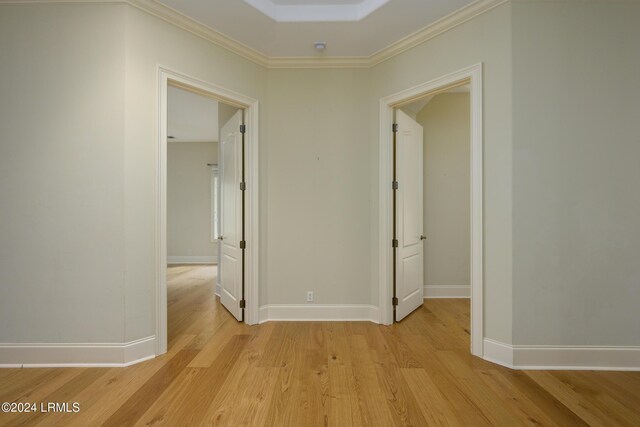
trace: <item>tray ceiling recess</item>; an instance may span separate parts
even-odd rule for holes
[[[244,0],[244,1],[275,21],[278,22],[342,22],[359,21],[361,20],[389,1],[390,0],[269,0]]]

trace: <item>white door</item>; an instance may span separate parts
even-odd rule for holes
[[[239,128],[242,123],[242,113],[240,109],[222,128],[220,134],[220,148],[219,171],[221,204],[220,217],[220,250],[219,276],[220,280],[220,296],[222,305],[238,320],[242,320],[242,308],[240,308],[240,302],[242,298],[242,251],[240,244],[242,237],[242,194],[240,187],[242,176],[242,135]]]
[[[397,180],[398,184],[396,204],[397,237],[398,245],[396,252],[396,296],[398,300],[395,317],[398,322],[423,304],[424,293],[423,282],[424,257],[423,240],[423,128],[417,122],[401,111],[396,110],[396,121],[398,125],[396,151]]]

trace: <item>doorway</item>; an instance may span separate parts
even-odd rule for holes
[[[424,295],[424,240],[428,238],[423,230],[422,127],[400,108],[461,86],[469,86],[470,114],[469,175],[470,201],[469,217],[470,239],[469,272],[471,308],[471,353],[477,356],[483,356],[482,299],[482,241],[482,65],[478,64],[384,98],[380,102],[380,176],[379,190],[380,198],[379,216],[380,244],[379,250],[380,282],[380,323],[389,324],[404,317],[416,308],[422,306]]]
[[[226,89],[158,66],[158,189],[157,193],[156,250],[157,281],[156,292],[156,355],[167,352],[167,290],[168,236],[167,208],[168,146],[172,135],[168,134],[168,93],[176,89],[215,101],[217,105],[231,106],[230,113],[224,119],[218,115],[215,119],[220,130],[217,153],[217,162],[202,158],[203,164],[198,166],[210,173],[211,199],[207,198],[211,208],[209,238],[215,246],[217,253],[213,256],[217,262],[217,292],[220,296],[220,302],[237,320],[250,324],[258,323],[258,101]],[[203,274],[204,270],[200,269],[198,274]],[[218,203],[212,202],[217,197]]]
[[[170,349],[176,338],[188,333],[199,334],[230,317],[221,306],[216,281],[219,269],[218,260],[218,225],[219,221],[218,206],[218,179],[219,111],[226,105],[216,100],[178,87],[168,85],[167,138],[167,323],[168,345]]]

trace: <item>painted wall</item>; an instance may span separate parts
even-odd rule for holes
[[[483,88],[484,106],[484,297],[485,304],[484,317],[485,337],[510,344],[512,335],[512,201],[511,66],[511,3],[506,3],[391,59],[376,66],[371,70],[371,82],[369,95],[370,153],[370,197],[374,202],[371,211],[371,236],[372,300],[377,303],[378,288],[377,271],[379,237],[377,212],[378,190],[379,99],[386,96],[480,62],[483,63],[484,84]]]
[[[515,344],[570,345],[640,345],[640,262],[640,189],[640,87],[637,80],[640,75],[640,4],[636,2],[514,2],[513,7],[513,129],[514,133],[513,170],[514,287],[513,302]]]
[[[238,109],[237,108],[221,102],[218,102],[218,117],[219,129],[221,128],[231,119]]]
[[[0,149],[0,342],[122,342],[124,333],[124,197],[123,193],[124,95],[125,64],[124,51],[124,8],[111,6],[79,6],[71,8],[45,5],[3,5],[0,14],[0,76],[0,128],[2,132]]]
[[[368,132],[368,70],[278,70],[268,71],[267,93],[263,121],[266,128],[264,144],[269,177],[261,189],[269,194],[262,211],[266,214],[266,225],[262,230],[262,239],[267,242],[266,254],[266,279],[268,286],[262,288],[263,300],[270,304],[305,304],[306,290],[315,291],[315,304],[370,304],[370,211],[374,208],[369,197],[370,186],[368,161],[372,148]]]
[[[217,164],[218,158],[218,142],[169,142],[167,158],[167,253],[169,262],[190,258],[196,262],[199,258],[204,262],[217,262],[217,242],[211,242],[211,169],[207,164]]]
[[[444,293],[450,288],[449,295],[466,290],[468,295],[470,283],[470,97],[468,93],[445,93],[435,96],[417,115],[417,122],[424,128],[424,229],[426,237],[424,256],[424,281],[426,296],[435,288]]]

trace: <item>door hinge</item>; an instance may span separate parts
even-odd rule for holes
[[[392,242],[392,247],[397,248],[398,246],[398,241],[397,239],[393,239]]]
[[[392,184],[392,188],[393,190],[397,190],[399,186],[398,181],[393,181]]]
[[[398,132],[398,124],[396,123],[395,122],[392,126],[392,131],[395,132],[393,133]]]
[[[240,241],[240,247],[241,249],[245,249],[246,247],[246,242],[247,241],[244,240]]]
[[[392,305],[394,306],[398,306],[398,299],[397,297],[393,297],[392,300]]]
[[[241,124],[240,127],[240,133],[244,134],[246,131],[246,126],[245,124]]]
[[[244,299],[239,301],[239,306],[242,310],[243,309],[246,307],[246,299],[245,301]]]
[[[241,191],[245,191],[246,189],[246,184],[245,182],[241,182],[240,185],[240,189]]]

